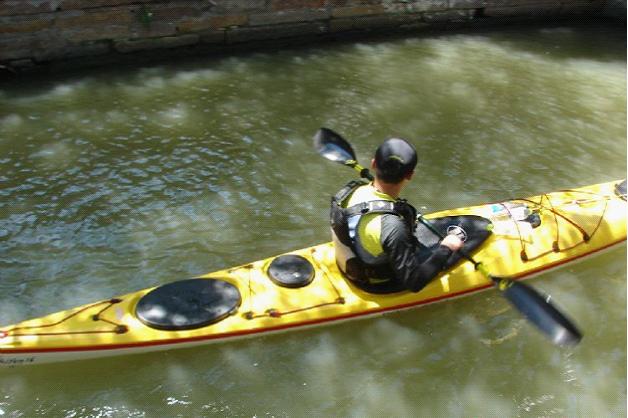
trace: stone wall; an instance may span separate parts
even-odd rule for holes
[[[145,55],[150,52],[163,57],[181,51],[200,53],[273,40],[301,40],[307,38],[325,38],[364,30],[421,30],[444,25],[464,25],[518,19],[532,19],[598,15],[607,9],[607,0],[0,0],[0,72],[16,72],[48,67],[64,62],[72,65],[122,60],[126,57]]]
[[[608,17],[624,22],[626,22],[627,18],[626,12],[627,10],[627,0],[607,0],[602,10],[602,15]]]

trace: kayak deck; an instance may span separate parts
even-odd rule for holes
[[[136,316],[136,308],[140,300],[155,288],[151,288],[4,327],[0,331],[0,365],[19,365],[143,352],[190,346],[342,321],[410,308],[451,298],[486,289],[493,285],[471,263],[462,261],[439,276],[418,293],[400,292],[389,294],[370,294],[359,289],[343,276],[336,266],[332,242],[288,253],[304,257],[314,267],[314,277],[308,285],[296,288],[279,286],[267,276],[267,270],[274,257],[204,275],[198,279],[219,279],[236,287],[240,297],[239,305],[234,313],[215,323],[195,329],[163,330],[148,326]],[[427,219],[455,215],[477,215],[493,220],[493,233],[473,254],[493,275],[524,278],[594,254],[626,241],[626,200],[615,189],[619,182],[615,181],[572,190],[556,192],[525,199],[514,199],[508,204],[523,204],[533,213],[538,215],[539,226],[532,227],[529,222],[517,222],[512,219],[498,220],[494,214],[503,204],[488,204],[427,214]]]

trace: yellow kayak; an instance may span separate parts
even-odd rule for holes
[[[129,354],[194,346],[357,319],[429,304],[487,289],[493,284],[469,262],[462,259],[452,260],[452,266],[418,293],[406,292],[375,294],[359,289],[339,271],[335,263],[333,243],[326,243],[190,279],[146,289],[0,328],[0,365],[11,366]],[[521,279],[594,255],[626,242],[626,184],[625,179],[526,198],[437,212],[424,216],[445,231],[450,227],[458,228],[459,233],[482,237],[472,250],[474,259],[482,263],[493,275]]]

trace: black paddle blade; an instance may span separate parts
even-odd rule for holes
[[[343,138],[338,134],[332,130],[327,128],[320,128],[314,136],[314,145],[318,153],[329,160],[343,164],[351,160],[355,161],[356,157],[351,145]]]
[[[506,279],[493,278],[499,288],[507,299],[531,322],[536,326],[545,334],[557,345],[577,345],[583,336],[573,323],[569,320],[549,301],[549,297],[542,295],[532,288],[522,283]]]

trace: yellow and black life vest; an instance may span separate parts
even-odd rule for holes
[[[382,250],[376,230],[375,238],[361,236],[369,233],[369,224],[374,220],[374,216],[364,216],[368,214],[378,215],[389,214],[399,216],[407,224],[409,233],[415,231],[417,210],[404,199],[393,199],[374,190],[370,191],[366,190],[364,196],[358,197],[359,203],[346,207],[357,190],[363,187],[370,187],[369,183],[362,181],[351,181],[332,197],[330,219],[337,263],[340,269],[351,279],[357,281],[383,281],[390,280],[393,276],[387,255]]]

